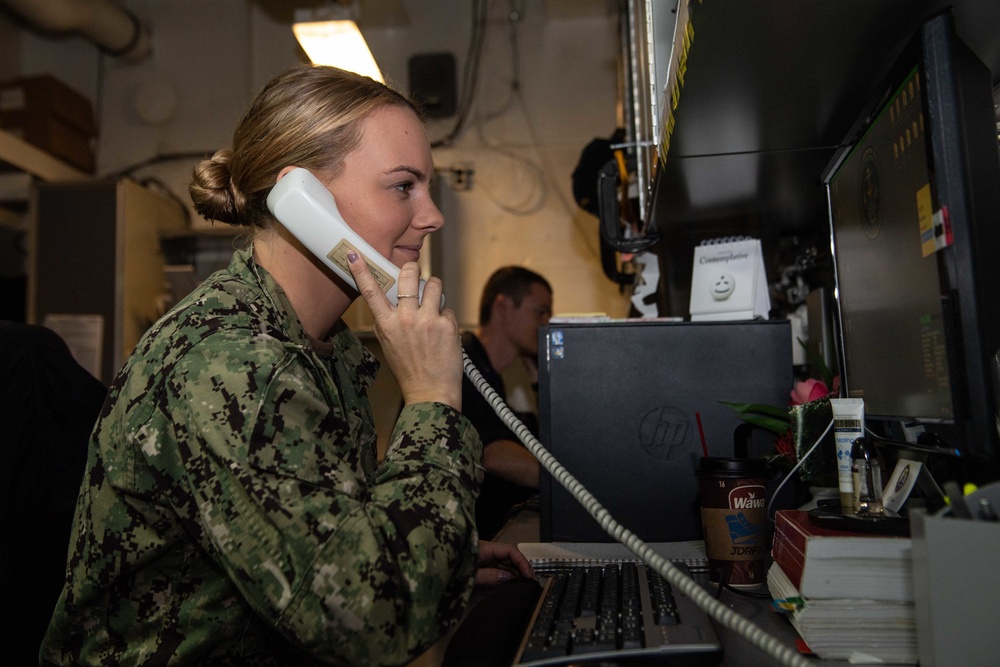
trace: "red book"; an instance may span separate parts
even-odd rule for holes
[[[830,529],[811,523],[808,512],[800,510],[780,510],[776,513],[775,528],[771,552],[773,561],[779,565],[804,598],[855,598],[903,601],[912,601],[912,567],[910,559],[912,541],[906,537],[887,536]]]

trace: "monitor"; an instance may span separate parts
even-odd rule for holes
[[[1000,343],[1000,164],[989,70],[956,35],[952,14],[947,10],[928,19],[903,49],[882,84],[821,176],[828,198],[836,290],[835,318],[844,395],[864,398],[867,424],[882,436],[899,433],[898,424],[916,424],[923,433],[919,444],[964,459],[963,469],[971,478],[997,479],[1000,466],[997,354]]]

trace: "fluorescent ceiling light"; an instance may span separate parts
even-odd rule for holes
[[[384,83],[384,79],[355,21],[350,20],[319,21],[297,22],[293,24],[293,31],[300,45],[314,64],[330,65],[358,73]]]

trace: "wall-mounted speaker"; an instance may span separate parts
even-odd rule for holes
[[[456,111],[456,64],[454,56],[449,53],[416,54],[410,58],[408,63],[410,91],[411,98],[422,108],[428,118],[441,118],[454,115]]]

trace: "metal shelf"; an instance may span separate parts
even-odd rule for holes
[[[70,166],[33,145],[8,132],[0,130],[0,160],[14,167],[19,170],[46,181],[79,181],[86,180],[90,177],[84,172]]]

